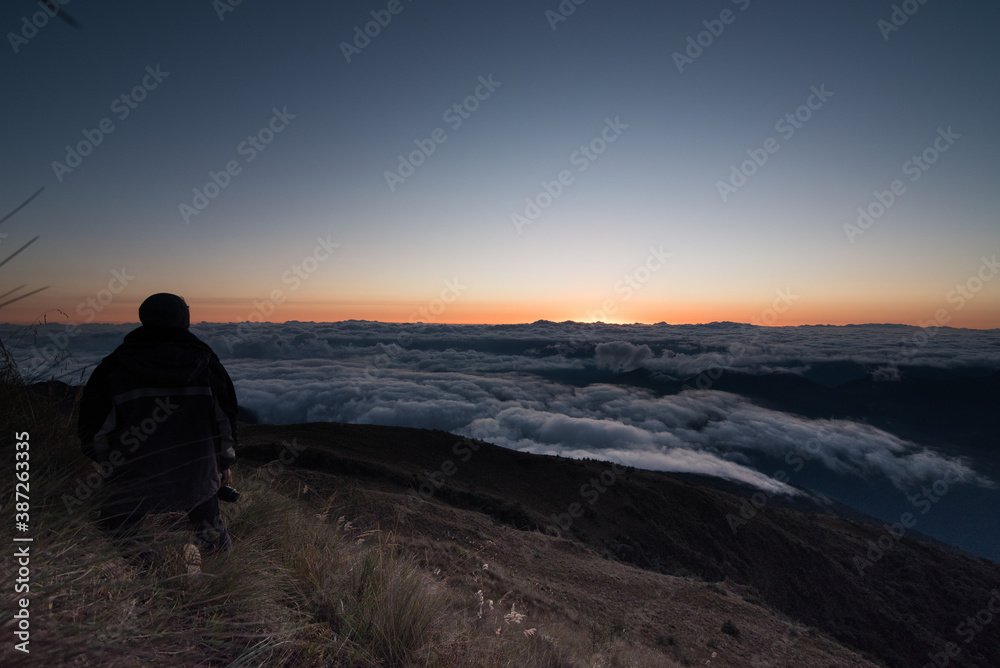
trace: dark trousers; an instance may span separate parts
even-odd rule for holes
[[[188,511],[188,519],[194,530],[200,548],[207,552],[230,549],[231,539],[221,518],[217,496],[213,496]],[[135,504],[119,502],[106,505],[102,508],[98,522],[101,529],[113,536],[116,540],[121,541],[135,537],[147,513],[137,508]]]

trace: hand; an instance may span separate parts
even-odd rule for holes
[[[227,486],[231,485],[232,481],[232,473],[230,469],[222,470],[220,478],[222,486]]]

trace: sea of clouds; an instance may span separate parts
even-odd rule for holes
[[[805,374],[820,365],[851,361],[888,382],[898,379],[900,368],[915,367],[984,373],[1000,370],[1000,330],[925,329],[892,325],[761,328],[728,323],[704,325],[618,325],[540,322],[526,325],[431,325],[351,321],[336,323],[197,324],[191,330],[215,349],[234,380],[240,403],[264,422],[282,424],[331,421],[440,429],[528,452],[603,459],[641,468],[707,474],[754,485],[772,492],[795,493],[793,488],[751,467],[753,456],[783,457],[808,446],[813,458],[832,471],[866,477],[883,477],[900,489],[945,476],[984,486],[992,484],[962,459],[946,456],[868,425],[842,419],[810,419],[762,407],[741,396],[711,389],[711,382],[696,383],[721,369],[759,375],[778,371]],[[56,324],[32,328],[0,327],[0,335],[25,369],[79,383],[134,325],[87,325],[71,332]],[[641,369],[656,377],[690,381],[692,389],[664,396],[629,382],[621,375]]]

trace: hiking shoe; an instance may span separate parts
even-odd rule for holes
[[[187,543],[183,548],[183,560],[186,566],[187,574],[192,575],[201,573],[201,554],[197,546],[191,543]]]

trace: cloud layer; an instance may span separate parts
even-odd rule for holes
[[[782,459],[803,454],[838,474],[885,478],[901,489],[951,474],[969,483],[988,484],[963,461],[943,456],[881,430],[847,420],[812,420],[765,408],[726,392],[693,390],[662,398],[640,387],[594,380],[642,368],[683,379],[717,368],[760,374],[778,370],[803,373],[819,363],[854,362],[875,371],[905,364],[942,369],[1000,369],[1000,338],[997,331],[939,329],[924,340],[925,330],[902,326],[750,328],[730,323],[696,326],[622,326],[540,322],[530,325],[490,326],[409,325],[351,321],[342,323],[292,323],[251,327],[202,323],[192,329],[219,353],[235,382],[240,402],[267,423],[339,421],[442,429],[524,451],[611,460],[641,468],[702,473],[748,483],[773,492],[792,492],[792,488],[754,469],[751,463],[761,456]],[[117,345],[130,326],[88,325],[69,337],[64,328],[48,325],[19,340],[19,356],[28,366],[41,364],[46,352],[73,353],[59,368],[71,372],[82,365],[90,368]]]

